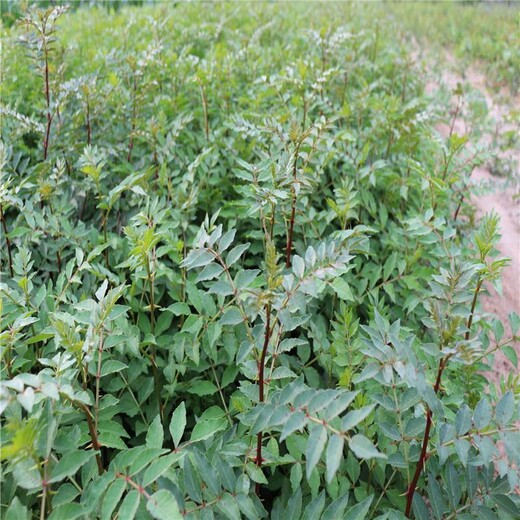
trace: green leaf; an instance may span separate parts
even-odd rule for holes
[[[344,511],[347,506],[349,498],[349,491],[343,493],[340,497],[332,502],[323,513],[321,520],[331,520],[342,519]]]
[[[232,243],[235,237],[236,232],[236,228],[231,230],[223,234],[218,244],[218,248],[220,253],[222,253],[226,251]]]
[[[360,434],[355,434],[351,439],[349,445],[350,450],[355,454],[357,458],[361,459],[382,458],[386,458],[386,456],[377,450],[370,440],[366,437]]]
[[[413,501],[412,504],[414,515],[417,520],[430,520],[430,516],[427,505],[422,497],[416,492],[413,497]]]
[[[434,475],[430,473],[428,479],[428,495],[431,505],[433,511],[437,520],[442,520],[444,513],[448,511],[441,489]]]
[[[190,315],[191,313],[189,305],[185,303],[179,302],[178,302],[171,305],[167,308],[164,310],[169,311],[172,313],[176,316],[185,315]]]
[[[204,380],[205,381],[197,381],[191,384],[187,391],[192,394],[199,395],[197,396],[213,395],[218,392],[218,388],[212,382]]]
[[[390,276],[395,268],[397,260],[397,253],[394,251],[388,258],[385,263],[383,269],[383,279],[384,281],[388,280]]]
[[[459,475],[454,466],[452,462],[448,462],[445,475],[446,475],[446,485],[451,506],[451,510],[456,510],[458,505],[461,498],[461,488],[459,479]]]
[[[19,226],[12,230],[8,235],[10,239],[12,239],[20,237],[24,235],[28,232],[31,231],[30,228],[23,226]]]
[[[507,358],[513,365],[515,367],[519,366],[518,365],[518,356],[516,350],[511,346],[507,345],[503,347],[502,346],[502,351]]]
[[[29,514],[27,508],[19,501],[18,497],[15,496],[12,500],[10,504],[8,509],[5,514],[4,520],[28,520]]]
[[[307,424],[308,420],[303,412],[297,411],[290,415],[284,427],[280,437],[280,441],[284,440],[292,433],[297,430],[300,430]]]
[[[322,512],[325,505],[326,496],[325,491],[321,491],[321,493],[313,500],[308,504],[303,513],[302,520],[314,520],[320,518]]]
[[[226,419],[216,418],[217,419],[212,419],[200,421],[196,424],[192,432],[190,441],[193,442],[204,440],[214,435],[218,432],[224,430],[226,427],[227,423]]]
[[[91,450],[88,451],[84,450],[75,450],[75,451],[67,453],[61,458],[53,469],[48,483],[54,483],[76,474],[79,469],[90,460],[90,458],[94,456],[95,452]]]
[[[260,272],[258,269],[250,269],[242,270],[238,272],[234,280],[235,285],[239,290],[249,286],[257,277]]]
[[[468,458],[469,450],[471,446],[470,442],[465,439],[455,439],[454,444],[456,452],[463,466],[466,467]]]
[[[118,372],[128,368],[127,365],[119,361],[115,360],[108,360],[103,363],[101,371],[101,377],[105,376],[109,374]]]
[[[214,260],[214,255],[206,250],[200,249],[191,251],[181,264],[181,266],[191,270],[193,268],[205,266]]]
[[[120,500],[125,490],[126,486],[125,480],[121,478],[117,478],[109,487],[105,495],[102,503],[101,512],[101,516],[102,520],[109,520],[112,518],[112,514]]]
[[[492,498],[495,502],[499,509],[510,515],[514,518],[520,518],[520,509],[507,495],[501,494],[491,494]]]
[[[221,274],[224,270],[222,266],[218,264],[214,263],[209,263],[211,264],[206,265],[202,271],[197,275],[196,282],[206,281],[211,280],[215,278]]]
[[[246,470],[247,474],[251,479],[253,481],[260,484],[269,484],[262,470],[253,462],[249,462],[246,466]]]
[[[343,457],[344,438],[341,436],[335,434],[330,437],[327,447],[326,456],[326,476],[327,484],[331,482],[339,467]]]
[[[137,457],[131,461],[129,471],[129,475],[132,476],[140,471],[153,460],[159,457],[171,450],[146,447],[142,447],[139,451]]]
[[[183,516],[179,509],[177,502],[171,493],[165,489],[161,489],[152,495],[148,500],[146,506],[149,513],[157,520],[183,520]]]
[[[217,507],[222,513],[224,518],[231,520],[241,520],[241,516],[239,508],[234,498],[230,493],[227,492],[222,495],[221,500],[217,503]]]
[[[319,461],[327,440],[327,429],[321,424],[317,424],[312,429],[310,433],[307,445],[306,462],[306,474],[308,480],[313,470]]]
[[[247,495],[243,493],[238,493],[235,498],[240,509],[244,516],[250,520],[257,520],[259,517],[259,513],[254,504],[251,498]]]
[[[229,252],[226,258],[226,262],[225,262],[228,267],[232,266],[241,256],[248,248],[249,250],[250,243],[246,243],[246,244],[236,246]]]
[[[197,469],[193,465],[189,457],[185,457],[183,466],[184,484],[186,491],[191,499],[195,502],[199,503],[202,502],[202,483],[201,478]]]
[[[71,503],[63,504],[54,509],[48,518],[48,520],[74,520],[78,518],[82,517],[86,514],[86,510],[79,503]]]
[[[361,502],[348,509],[344,517],[344,520],[363,520],[367,518],[367,514],[369,510],[373,500],[373,495],[370,495],[365,499]]]
[[[300,256],[296,255],[294,255],[292,259],[292,269],[297,278],[302,279],[304,275],[305,267],[304,261],[303,260]]]
[[[511,312],[508,314],[508,318],[511,328],[513,336],[514,334],[515,336],[518,331],[520,326],[520,315],[515,312]]]
[[[231,306],[225,311],[220,320],[220,325],[237,325],[243,321],[243,317],[238,308],[234,306]]]
[[[169,427],[169,430],[175,447],[178,447],[186,426],[186,411],[185,402],[183,401],[175,410],[172,415]]]
[[[331,285],[337,295],[341,300],[354,302],[355,298],[350,287],[348,283],[341,278],[337,277],[339,278],[335,278]]]
[[[492,410],[488,399],[485,395],[478,403],[474,411],[473,421],[478,431],[488,426],[492,418]]]
[[[137,510],[139,506],[140,498],[140,493],[136,490],[132,490],[126,495],[121,504],[118,511],[118,518],[126,520],[134,520]]]
[[[352,411],[348,412],[346,416],[343,418],[341,427],[342,431],[347,431],[352,429],[361,422],[367,418],[375,407],[375,404],[371,404]]]
[[[297,462],[297,463],[293,464],[290,474],[291,490],[292,488],[293,493],[298,489],[301,483],[302,477],[302,466],[301,464]]]
[[[331,402],[327,407],[324,414],[325,418],[329,422],[334,418],[345,411],[345,410],[352,402],[359,393],[359,391],[355,391],[351,392],[346,392],[342,393]]]
[[[456,431],[459,436],[463,435],[467,433],[471,427],[472,422],[470,408],[464,403],[457,412],[455,419],[455,427]]]
[[[504,394],[497,404],[495,410],[495,416],[497,421],[499,425],[504,426],[508,424],[512,417],[514,412],[515,406],[513,392],[509,391],[505,394]]]
[[[164,432],[160,417],[159,413],[155,418],[150,425],[146,435],[146,446],[149,448],[162,448],[164,439]]]
[[[142,479],[142,485],[147,486],[157,479],[170,467],[176,462],[184,458],[186,454],[186,450],[181,452],[175,452],[168,455],[162,457],[154,461],[150,464],[146,470]]]

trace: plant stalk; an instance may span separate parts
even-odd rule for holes
[[[266,317],[266,324],[265,329],[264,342],[259,362],[258,371],[259,379],[258,377],[259,393],[259,402],[263,403],[265,399],[265,391],[264,387],[265,383],[264,378],[264,374],[265,362],[269,343],[271,334],[270,320],[271,310],[271,304],[267,303],[265,307]],[[256,466],[261,467],[263,459],[262,458],[262,445],[263,433],[262,431],[257,434],[257,447]],[[256,492],[258,496],[260,493],[260,486],[257,482],[256,487]]]
[[[80,406],[84,412],[87,422],[90,437],[92,442],[92,447],[99,453],[96,453],[96,462],[98,467],[98,471],[99,475],[103,475],[104,469],[100,453],[101,445],[98,440],[97,431],[93,419],[92,414],[87,406],[81,403],[80,402]]]
[[[432,422],[432,409],[427,408],[426,423],[422,445],[421,452],[412,481],[409,486],[406,495],[407,502],[406,503],[405,516],[411,518],[411,513],[413,498],[418,482],[423,470],[427,456],[427,450]],[[439,363],[436,380],[433,389],[436,394],[438,393],[440,386],[443,372],[451,355],[447,355],[439,361]]]
[[[204,119],[204,124],[206,140],[209,140],[209,127],[208,108],[207,97],[204,89],[201,82],[199,82],[199,85],[202,103],[203,107]]]
[[[154,381],[154,390],[158,405],[161,422],[164,422],[164,409],[161,397],[161,388],[160,377],[156,361],[156,348],[155,344],[152,344],[152,351],[151,356],[152,370]],[[153,275],[149,261],[146,264],[147,277],[149,286],[150,320],[152,334],[155,334],[155,309],[154,286]]]
[[[48,52],[45,46],[45,66],[44,70],[45,84],[45,92],[47,113],[46,115],[47,119],[47,123],[45,136],[44,141],[44,160],[46,160],[48,155],[49,145],[50,133],[52,122],[52,117],[50,109],[50,98],[49,75]]]
[[[292,249],[294,228],[296,207],[297,198],[296,191],[294,185],[297,180],[297,162],[299,150],[299,142],[296,147],[295,152],[293,168],[293,176],[292,199],[291,212],[288,235],[287,239],[286,254],[286,266],[288,269],[291,265],[291,253]]]
[[[479,278],[477,283],[473,297],[470,314],[468,318],[467,325],[467,330],[465,336],[465,340],[468,341],[470,336],[470,331],[472,324],[476,305],[478,297],[479,292],[483,282],[483,278]]]
[[[86,116],[87,136],[87,145],[91,145],[91,131],[90,110],[90,106],[89,101],[87,96],[86,109]]]
[[[134,144],[134,135],[136,126],[137,110],[137,99],[136,101],[137,93],[137,80],[136,75],[134,70],[132,97],[132,121],[130,138],[128,150],[127,161],[130,162],[131,160]]]
[[[15,276],[14,275],[13,267],[12,252],[12,247],[10,239],[8,235],[8,231],[6,221],[4,216],[3,209],[2,205],[0,203],[0,217],[5,236],[8,254],[9,264],[9,268],[11,277]]]

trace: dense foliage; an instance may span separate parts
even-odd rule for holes
[[[478,63],[487,74],[488,82],[495,88],[507,86],[511,93],[517,94],[520,88],[520,19],[516,2],[502,1],[488,2],[471,1],[463,2],[454,1],[447,9],[445,2],[429,2],[412,9],[398,4],[391,7],[394,15],[399,16],[404,25],[421,41],[427,41],[428,45],[436,47],[438,52],[442,52],[442,47],[447,47],[460,61],[463,69],[471,64]]]
[[[488,157],[465,136],[440,137],[432,127],[447,114],[446,106],[424,94],[423,72],[413,60],[408,37],[391,18],[374,21],[372,9],[362,4],[334,4],[334,16],[320,4],[163,4],[108,13],[104,8],[69,12],[61,6],[29,10],[3,37],[1,177],[1,337],[2,516],[7,519],[258,518],[289,519],[518,518],[520,500],[513,492],[519,485],[518,381],[513,376],[494,389],[482,374],[500,348],[517,364],[513,343],[519,326],[518,315],[510,314],[511,337],[505,337],[503,324],[479,311],[478,298],[489,282],[500,286],[500,271],[507,261],[497,256],[498,218],[490,214],[475,227],[472,209],[466,202],[471,169]]]

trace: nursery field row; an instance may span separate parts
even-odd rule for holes
[[[469,89],[427,91],[428,65],[417,59],[416,30],[433,7],[394,6],[389,14],[368,3],[245,3],[157,3],[115,9],[116,4],[11,3],[2,30],[0,180],[1,517],[8,519],[258,519],[513,519],[519,517],[519,378],[513,374],[492,386],[484,375],[499,351],[516,367],[519,315],[510,311],[506,324],[482,310],[480,299],[490,285],[501,288],[501,274],[508,262],[497,250],[501,223],[493,211],[477,221],[471,201],[474,168],[500,159],[497,143],[517,141],[513,131],[483,146],[482,133],[490,131],[485,102]],[[500,43],[497,83],[518,89],[518,46],[508,37]],[[470,36],[472,58],[495,57],[483,40]],[[509,33],[510,21],[499,11],[490,38]],[[483,25],[488,12],[468,7],[476,23]],[[470,20],[462,16],[457,30],[464,33]],[[446,17],[461,12],[462,6],[449,6]],[[468,123],[461,132],[457,120],[463,116]],[[439,44],[454,43],[439,35]],[[439,122],[450,130],[439,134]]]

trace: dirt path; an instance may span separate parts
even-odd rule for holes
[[[496,185],[492,192],[481,195],[472,195],[471,200],[475,206],[477,219],[494,210],[499,214],[502,235],[498,245],[501,255],[509,257],[512,263],[504,269],[502,280],[503,294],[499,295],[491,286],[487,288],[489,293],[481,297],[483,309],[498,316],[504,324],[506,335],[511,333],[507,315],[513,311],[520,313],[520,198],[518,198],[518,189],[504,187],[504,182],[492,174],[488,166],[481,166],[474,170],[472,177],[475,182]],[[518,132],[518,126],[505,121],[511,106],[520,106],[518,99],[510,99],[508,105],[498,103],[486,87],[485,76],[473,68],[465,69],[463,79],[456,69],[457,64],[454,57],[447,53],[445,59],[448,66],[443,68],[442,76],[439,81],[452,91],[456,88],[458,83],[468,83],[483,95],[487,105],[489,116],[496,121],[497,132],[503,132],[513,130]],[[495,356],[494,371],[489,374],[489,379],[497,384],[502,376],[507,378],[511,371],[518,373],[518,369],[501,352]],[[455,120],[454,131],[461,136],[468,132],[468,124],[461,116]],[[437,129],[442,136],[447,137],[450,131],[449,125],[439,124]],[[505,150],[505,156],[520,159],[520,151],[516,149]],[[435,81],[427,84],[427,90],[433,92],[439,88],[439,82]],[[482,144],[491,145],[491,135],[483,135]],[[520,344],[516,343],[515,348],[520,359]],[[455,107],[455,97],[451,103]],[[520,174],[517,170],[516,175]]]

